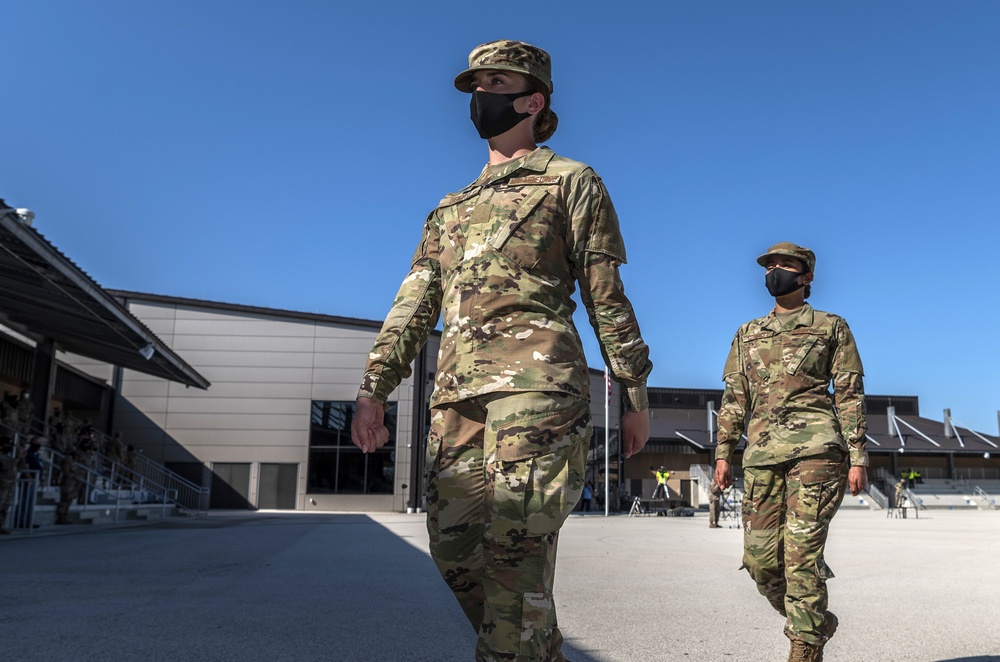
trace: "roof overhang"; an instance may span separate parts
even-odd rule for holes
[[[211,384],[157,337],[114,298],[21,218],[19,214],[0,200],[0,323],[37,342],[51,338],[58,349],[183,384],[205,389]]]

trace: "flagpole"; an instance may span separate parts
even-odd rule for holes
[[[605,368],[605,384],[606,388],[605,407],[605,422],[604,426],[605,432],[605,478],[604,482],[605,492],[605,516],[609,516],[610,495],[609,450],[610,428],[609,430],[610,414],[611,386],[610,373],[607,365]]]

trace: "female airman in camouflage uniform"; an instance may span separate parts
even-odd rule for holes
[[[851,332],[843,318],[814,309],[806,303],[816,258],[811,250],[786,242],[774,245],[757,260],[766,270],[766,286],[777,302],[772,313],[739,327],[723,372],[726,386],[719,415],[716,481],[724,489],[732,482],[730,464],[734,449],[746,427],[744,519],[744,563],[760,591],[777,611],[786,617],[785,633],[792,643],[789,660],[822,660],[822,648],[837,627],[837,618],[827,610],[826,580],[833,576],[823,558],[829,524],[841,504],[847,484],[855,496],[867,486],[866,424],[861,361]]]
[[[387,442],[382,409],[443,311],[443,327],[428,436],[428,525],[432,556],[478,634],[476,660],[563,660],[552,594],[558,531],[583,492],[586,450],[592,433],[589,411],[589,371],[573,318],[572,296],[577,284],[609,366],[624,389],[630,410],[621,420],[625,456],[640,450],[648,438],[646,379],[652,365],[617,270],[626,260],[617,217],[603,183],[591,168],[537,146],[553,134],[558,120],[550,108],[552,86],[549,54],[536,47],[517,41],[497,41],[475,48],[454,86],[471,95],[471,117],[481,137],[488,140],[489,163],[469,186],[445,197],[427,219],[411,267],[369,356],[352,424],[354,444],[369,453]]]

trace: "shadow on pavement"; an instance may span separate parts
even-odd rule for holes
[[[380,662],[391,660],[439,662],[471,660],[476,638],[428,555],[407,541],[409,529],[415,541],[422,540],[422,519],[396,526],[393,532],[363,514],[270,514],[258,513],[169,521],[150,526],[5,541],[0,550],[9,572],[1,590],[4,607],[0,620],[6,659],[25,661],[63,659],[88,660],[262,660]],[[602,662],[568,644],[564,652],[575,662]]]

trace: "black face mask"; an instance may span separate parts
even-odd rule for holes
[[[518,113],[513,106],[513,100],[534,94],[533,89],[519,93],[505,94],[474,91],[470,102],[471,119],[478,131],[481,138],[488,139],[505,133],[524,119],[530,117],[531,113]]]
[[[765,274],[765,284],[770,294],[775,297],[784,296],[804,287],[805,285],[797,283],[797,278],[803,274],[800,272],[793,272],[779,268],[775,268]]]

